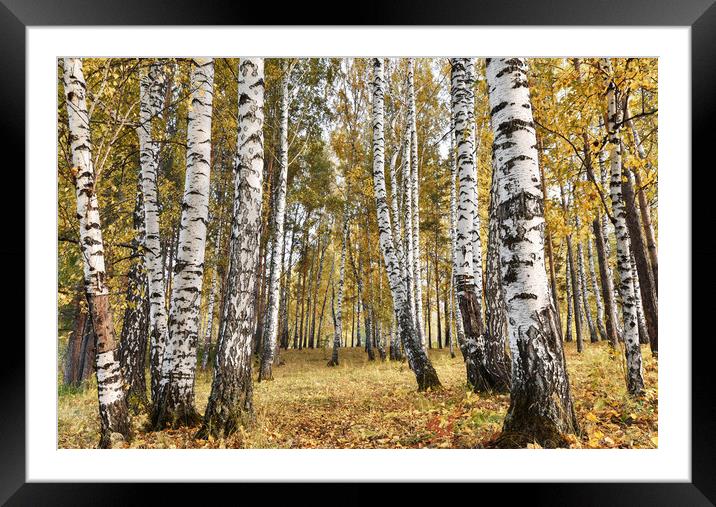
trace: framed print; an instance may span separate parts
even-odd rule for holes
[[[189,2],[3,2],[7,152],[25,138],[25,152],[13,167],[24,167],[26,243],[7,239],[8,276],[25,266],[25,338],[5,370],[6,418],[2,418],[3,471],[0,497],[9,504],[89,504],[105,493],[118,503],[134,503],[133,482],[365,481],[530,483],[529,502],[550,503],[553,493],[574,504],[710,505],[716,500],[712,398],[706,365],[713,347],[707,333],[694,333],[691,319],[712,308],[710,295],[692,296],[692,287],[708,287],[713,240],[695,221],[711,215],[691,205],[707,203],[706,161],[712,135],[714,30],[716,10],[708,0],[675,7],[666,2],[449,3],[368,4],[337,24],[299,9]],[[22,236],[19,219],[8,218],[8,239]]]

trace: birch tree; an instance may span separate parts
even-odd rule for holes
[[[227,436],[237,430],[239,426],[253,417],[251,344],[255,328],[256,290],[259,259],[264,160],[264,60],[260,58],[242,58],[238,70],[238,133],[234,193],[232,232],[230,240],[228,298],[218,339],[211,392],[199,436]]]
[[[440,382],[436,372],[429,359],[417,333],[410,309],[410,301],[407,294],[408,284],[402,279],[396,254],[394,248],[385,181],[384,162],[384,91],[383,64],[381,58],[373,58],[372,61],[373,69],[372,106],[373,152],[373,178],[379,233],[379,241],[389,279],[395,317],[398,324],[402,344],[410,367],[416,377],[419,391],[440,387]]]
[[[508,318],[508,325],[512,362],[512,385],[509,409],[496,445],[503,447],[524,447],[529,442],[537,442],[543,447],[566,446],[564,434],[579,431],[554,309],[550,296],[544,258],[544,204],[540,184],[536,138],[525,59],[520,58],[486,59],[486,71],[494,142],[493,146],[497,180],[497,207],[500,218],[500,251],[501,273]]]
[[[511,362],[507,352],[507,340],[508,334],[506,308],[501,281],[500,250],[500,220],[497,207],[497,172],[493,169],[491,182],[488,231],[487,266],[485,280],[485,339],[491,354],[494,370],[500,372],[501,377],[509,388],[511,381]]]
[[[450,174],[450,220],[451,252],[452,262],[450,291],[453,304],[453,320],[455,321],[457,341],[462,352],[465,339],[462,318],[459,307],[459,303],[455,286],[455,276],[458,270],[457,261],[458,256],[457,249],[457,198],[456,193],[457,165],[455,149],[454,119],[451,112],[450,156],[449,154]]]
[[[467,371],[468,382],[475,391],[496,390],[506,392],[509,388],[509,374],[502,369],[504,358],[490,358],[487,346],[481,306],[481,294],[477,293],[475,282],[475,244],[474,231],[475,221],[474,216],[477,212],[474,147],[474,121],[471,113],[474,109],[474,96],[472,90],[473,63],[471,59],[453,58],[451,62],[451,79],[452,113],[457,146],[458,194],[456,241],[456,271],[455,282],[465,337],[462,349]],[[494,352],[504,357],[504,350],[500,351],[496,346]]]
[[[214,323],[215,303],[217,296],[219,283],[218,260],[220,256],[221,238],[221,228],[219,223],[215,238],[215,259],[217,259],[214,270],[207,308],[207,317],[206,328],[204,331],[204,338],[202,362],[202,370],[206,370],[209,358],[213,333]]]
[[[343,301],[344,295],[345,273],[346,252],[348,232],[348,209],[346,205],[344,209],[344,215],[341,236],[342,240],[341,245],[341,250],[338,287],[338,299],[337,304],[334,310],[334,336],[331,360],[328,362],[328,366],[339,366],[339,349],[341,345],[341,340],[343,332],[342,324],[343,316]]]
[[[282,269],[280,252],[283,248],[283,233],[285,217],[288,165],[288,123],[289,93],[288,89],[290,66],[285,63],[281,82],[279,138],[280,150],[279,169],[274,199],[274,225],[271,238],[273,252],[269,277],[269,299],[267,312],[265,317],[266,321],[262,353],[258,380],[273,380],[272,369],[275,358],[277,343],[280,278]]]
[[[169,326],[170,334],[164,353],[158,399],[155,404],[152,421],[154,427],[193,425],[201,420],[194,406],[194,383],[196,368],[200,298],[202,290],[210,184],[211,129],[212,117],[214,65],[213,59],[197,58],[192,61],[190,105],[187,129],[187,164],[176,260],[173,276]]]
[[[133,260],[127,278],[126,302],[119,347],[120,362],[127,392],[128,403],[136,410],[147,403],[145,369],[145,358],[147,349],[149,309],[147,289],[147,278],[141,257],[141,251],[144,241],[144,214],[141,191],[138,185],[135,208],[133,214],[133,224],[135,231],[135,236],[132,240],[132,250]]]
[[[422,301],[422,277],[421,272],[419,199],[418,142],[417,138],[415,92],[414,79],[414,58],[408,58],[407,88],[408,114],[407,126],[410,137],[409,175],[411,200],[411,208],[410,219],[412,230],[411,238],[412,244],[412,259],[414,282],[413,302],[415,307],[416,325],[416,330],[424,348],[426,347]]]
[[[163,353],[168,337],[165,280],[159,224],[158,185],[157,178],[159,143],[154,136],[153,121],[162,112],[164,96],[164,76],[161,66],[157,61],[146,67],[140,67],[140,121],[136,131],[139,139],[140,161],[140,174],[144,212],[144,261],[148,279],[148,293],[150,309],[149,320],[151,393],[153,402],[157,401]]]
[[[658,258],[657,245],[650,210],[642,184],[640,175],[638,170],[634,170],[633,173],[637,188],[640,189],[637,193],[643,229],[649,254],[651,268],[653,272],[654,289],[658,294]],[[635,147],[638,155],[641,160],[647,161],[647,168],[652,168],[648,162],[646,153],[642,144],[640,136],[632,120],[630,119],[625,123],[631,130]]]
[[[605,313],[604,306],[600,292],[599,284],[597,280],[594,259],[594,249],[592,245],[593,240],[591,236],[587,239],[587,255],[591,284],[597,310],[596,315],[596,322],[599,335],[602,340],[608,340],[608,337],[604,320]]]
[[[130,437],[130,428],[127,401],[114,332],[114,327],[106,278],[102,232],[93,163],[90,124],[86,98],[87,88],[80,58],[64,58],[63,63],[64,68],[63,79],[69,130],[69,140],[72,162],[72,172],[75,179],[77,205],[76,210],[79,223],[79,243],[82,255],[84,287],[92,323],[96,336],[96,369],[100,422],[100,448],[110,447],[117,434],[123,439]]]
[[[611,65],[608,59],[600,59],[600,66],[605,78],[607,93],[607,129],[610,165],[611,169],[610,192],[613,222],[617,241],[617,266],[620,278],[620,292],[622,300],[622,315],[624,327],[624,339],[626,362],[626,380],[628,392],[632,395],[639,395],[643,390],[642,364],[641,351],[638,337],[637,314],[632,276],[630,244],[626,220],[626,214],[622,192],[622,170],[621,147],[619,136],[619,130],[622,120],[621,112],[617,105],[618,101],[616,84],[611,78]]]

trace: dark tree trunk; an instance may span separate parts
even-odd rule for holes
[[[633,171],[635,179],[636,191],[638,197],[640,214],[649,255],[650,263],[653,274],[654,288],[658,298],[658,259],[657,246],[652,223],[650,209],[641,180],[638,169]]]
[[[442,328],[441,315],[439,295],[439,281],[437,261],[437,257],[436,256],[435,275],[435,296],[437,320],[437,338],[438,348],[441,349],[443,348],[442,335]]]
[[[649,265],[647,247],[642,236],[642,229],[636,205],[632,180],[631,172],[626,170],[626,177],[622,182],[622,191],[625,203],[627,227],[629,231],[631,250],[637,270],[641,299],[651,350],[654,355],[658,354],[658,307],[653,272]]]
[[[581,314],[579,296],[578,274],[575,268],[572,246],[571,237],[567,235],[567,251],[570,274],[571,290],[573,310],[573,315],[576,333],[577,352],[582,352],[583,348],[583,341],[581,321]]]
[[[510,386],[510,364],[507,360],[504,349],[500,350],[494,341],[486,339],[480,308],[474,286],[465,288],[465,280],[459,276],[457,282],[458,297],[465,335],[466,339],[461,348],[466,366],[468,382],[475,392],[493,391],[502,392],[509,392]],[[483,341],[482,347],[478,341]],[[489,350],[490,346],[494,350]]]
[[[79,292],[75,298],[75,324],[74,329],[69,337],[64,362],[63,381],[65,385],[76,387],[80,384],[81,364],[83,359],[82,352],[82,343],[85,335],[86,323],[88,315],[86,311],[82,306],[83,292]]]
[[[445,327],[444,331],[445,341],[445,347],[450,348],[451,350],[451,356],[454,357],[454,353],[452,347],[451,348],[452,343],[451,322],[449,310],[449,304],[450,296],[446,292],[443,302],[443,311],[445,318]]]
[[[425,311],[427,324],[428,340],[428,349],[432,349],[432,333],[431,312],[430,299],[431,279],[431,275],[429,262],[430,261],[426,260],[426,284],[427,288],[426,293],[426,307]]]
[[[489,212],[487,257],[485,280],[485,348],[487,352],[486,367],[490,373],[492,389],[503,388],[509,390],[511,383],[511,361],[506,351],[507,335],[507,319],[505,302],[501,284],[500,245],[499,234],[500,218],[497,212],[497,182],[493,171],[491,184]]]
[[[616,308],[616,304],[614,296],[613,283],[606,253],[605,240],[602,227],[598,217],[592,223],[599,265],[602,297],[605,309],[605,322],[607,337],[611,347],[616,348],[618,344],[617,317]]]
[[[119,358],[125,384],[127,401],[130,407],[136,411],[147,404],[145,371],[147,344],[149,329],[149,311],[148,284],[147,275],[139,247],[144,239],[144,217],[141,187],[137,194],[134,216],[134,227],[136,235],[132,242],[134,258],[129,272],[126,296],[126,304],[119,346]]]

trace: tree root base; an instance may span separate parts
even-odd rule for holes
[[[550,449],[559,448],[565,448],[569,447],[570,443],[563,434],[546,430],[538,432],[532,431],[528,432],[512,431],[504,431],[494,439],[485,444],[485,448],[504,449],[516,449],[528,447],[528,444],[537,444],[541,447]]]

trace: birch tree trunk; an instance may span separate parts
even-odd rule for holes
[[[579,352],[583,352],[583,344],[582,327],[580,302],[579,302],[581,290],[579,283],[579,275],[574,262],[574,252],[571,233],[566,236],[567,250],[567,260],[569,265],[571,288],[573,311],[573,317],[575,326],[577,350]],[[565,215],[568,215],[568,205],[564,190],[560,187],[562,198],[563,207]]]
[[[422,285],[421,264],[419,222],[419,180],[418,157],[418,147],[416,123],[416,111],[414,81],[414,58],[408,58],[407,92],[408,96],[408,127],[410,131],[410,189],[412,204],[411,210],[412,240],[412,255],[414,282],[413,302],[415,306],[416,330],[424,349],[426,345],[422,301]]]
[[[570,266],[568,260],[565,264],[565,283],[566,291],[565,289],[567,312],[566,323],[566,327],[564,335],[565,337],[565,341],[569,343],[573,341],[572,332],[573,303],[572,300],[572,290],[573,290]]]
[[[616,348],[618,344],[618,320],[617,316],[612,273],[609,264],[603,226],[600,219],[595,219],[592,224],[600,270],[601,289],[605,307],[605,322],[607,338],[611,347]]]
[[[147,68],[140,67],[140,123],[136,130],[139,139],[140,161],[140,175],[143,197],[145,237],[144,242],[144,261],[148,279],[148,293],[150,309],[149,320],[151,390],[152,401],[156,403],[161,375],[162,359],[168,336],[167,314],[164,266],[162,255],[159,221],[158,190],[157,172],[158,167],[159,144],[154,138],[152,120],[157,117],[163,108],[164,92],[164,77],[160,64],[154,63]]]
[[[450,287],[453,311],[453,318],[456,328],[456,334],[458,345],[462,352],[465,339],[462,318],[459,308],[459,303],[455,286],[456,279],[455,277],[458,270],[457,263],[458,254],[457,249],[457,198],[456,193],[457,165],[455,149],[454,118],[451,112],[450,156],[449,157],[451,182],[450,185],[450,228],[452,264],[451,269],[451,282]]]
[[[339,349],[341,345],[341,340],[343,332],[342,323],[342,317],[345,276],[345,268],[346,254],[348,235],[348,207],[344,207],[344,214],[341,237],[342,237],[339,273],[338,298],[337,307],[334,311],[334,334],[332,354],[331,360],[328,362],[328,366],[339,366]]]
[[[85,295],[83,286],[76,296],[73,304],[76,308],[75,313],[74,328],[68,338],[67,348],[65,352],[63,374],[63,384],[75,387],[79,385],[79,372],[81,352],[81,344],[85,328],[85,323],[88,316],[81,302]]]
[[[487,267],[485,281],[485,306],[486,342],[493,350],[492,357],[497,358],[498,369],[508,384],[511,382],[511,361],[507,353],[507,340],[508,334],[506,308],[501,282],[500,249],[500,220],[497,207],[497,174],[494,168],[491,180],[488,232]]]
[[[392,234],[385,182],[384,163],[384,93],[383,64],[381,59],[375,57],[372,62],[373,68],[372,106],[373,150],[373,181],[375,193],[380,245],[389,279],[395,317],[398,324],[402,343],[410,366],[416,377],[419,391],[440,387],[440,382],[415,329],[414,321],[410,309],[410,301],[407,294],[408,284],[401,277],[400,269],[393,244]]]
[[[280,164],[274,203],[275,209],[272,237],[272,254],[269,284],[269,299],[266,317],[267,324],[265,333],[258,380],[273,380],[272,367],[275,360],[278,330],[279,284],[281,273],[280,253],[282,249],[287,186],[288,162],[288,88],[290,68],[285,64],[281,85],[279,139],[280,145]]]
[[[465,69],[466,89],[468,97],[468,108],[467,113],[469,125],[475,126],[469,129],[468,134],[472,139],[473,152],[474,184],[473,192],[474,196],[474,209],[471,236],[472,246],[472,260],[473,276],[480,314],[484,313],[482,304],[483,296],[482,251],[482,243],[480,234],[481,228],[479,206],[478,156],[479,152],[478,139],[476,131],[477,127],[474,116],[475,100],[474,94],[475,78],[474,62],[471,58],[466,61]]]
[[[577,243],[577,265],[579,273],[580,296],[590,336],[590,342],[594,343],[598,342],[598,338],[591,312],[587,289],[587,283],[585,273],[582,242]]]
[[[630,243],[626,221],[626,214],[622,192],[622,172],[621,145],[618,132],[622,117],[617,105],[616,86],[611,77],[611,63],[606,59],[602,59],[599,64],[606,75],[608,116],[608,136],[611,170],[610,192],[613,218],[617,243],[617,265],[620,277],[620,291],[622,299],[622,313],[624,325],[624,338],[626,362],[626,380],[628,392],[632,395],[638,395],[643,392],[642,362],[641,353],[638,337],[638,328],[637,315],[632,278]]]
[[[592,288],[597,309],[596,318],[599,335],[602,340],[609,340],[604,322],[604,315],[605,313],[599,286],[596,275],[594,259],[594,250],[592,246],[592,238],[590,237],[587,241],[587,252],[588,264]]]
[[[130,429],[127,401],[114,332],[112,312],[110,306],[104,259],[104,248],[92,157],[92,146],[90,132],[90,119],[87,111],[86,94],[87,90],[82,67],[82,60],[78,58],[65,58],[63,80],[69,128],[69,139],[76,190],[80,245],[82,254],[85,291],[92,323],[96,337],[96,369],[100,422],[100,438],[99,447],[106,448],[111,446],[116,434],[129,439]]]
[[[194,383],[196,368],[199,315],[199,299],[202,291],[210,184],[211,128],[213,96],[214,63],[212,59],[198,58],[193,61],[191,77],[191,107],[189,111],[187,130],[187,165],[176,261],[174,269],[169,321],[170,335],[164,353],[158,398],[152,416],[153,426],[158,429],[168,426],[194,425],[201,420],[194,404]]]
[[[544,204],[541,190],[535,132],[525,60],[518,58],[486,59],[486,69],[494,142],[494,157],[497,173],[497,206],[500,219],[500,246],[501,273],[508,318],[508,327],[512,360],[512,384],[510,405],[501,434],[495,444],[500,447],[523,447],[530,442],[537,442],[543,447],[567,446],[564,434],[577,432],[578,428],[555,312],[550,296],[544,258]]]
[[[228,436],[253,417],[252,390],[252,366],[251,345],[255,324],[257,271],[259,260],[264,158],[264,60],[260,58],[242,58],[238,70],[238,132],[232,228],[229,258],[229,269],[228,298],[218,339],[212,388],[199,437],[217,436]]]
[[[214,323],[214,311],[215,301],[217,296],[219,275],[218,270],[218,260],[220,256],[221,240],[221,229],[220,224],[217,224],[217,231],[215,239],[215,259],[217,260],[212,279],[212,286],[210,291],[207,311],[208,315],[204,338],[204,342],[202,360],[202,370],[206,370],[208,364],[208,360],[210,355]]]
[[[651,267],[653,273],[654,289],[658,295],[658,257],[657,246],[649,207],[638,170],[634,170],[633,173],[636,180],[636,192],[638,196],[639,205],[644,233],[648,250]],[[639,158],[643,160],[647,159],[639,134],[630,118],[627,122],[627,126],[631,129]]]
[[[549,264],[550,285],[553,304],[556,310],[558,327],[561,333],[562,326],[561,313],[559,310],[559,302],[556,277],[554,256],[551,229],[545,220],[545,248]],[[548,201],[547,187],[543,159],[543,148],[541,139],[538,135],[537,140],[538,155],[539,153],[538,163],[540,168],[541,180],[541,186],[546,214],[546,204]]]
[[[637,316],[639,340],[639,344],[650,344],[650,336],[648,330],[643,303],[641,297],[641,285],[639,281],[639,277],[636,266],[636,265],[633,253],[630,260],[632,271],[632,281],[634,290],[635,304],[637,311]]]
[[[127,278],[126,305],[122,326],[119,349],[119,357],[125,383],[127,401],[135,411],[147,404],[145,368],[148,334],[149,306],[147,290],[147,275],[141,258],[144,239],[144,212],[140,185],[138,186],[133,221],[135,236],[132,241],[132,254],[135,258],[132,262]]]
[[[456,241],[456,287],[465,336],[462,350],[466,365],[468,382],[476,392],[490,390],[509,391],[509,376],[504,366],[504,352],[494,343],[488,349],[481,307],[481,296],[475,285],[475,245],[474,216],[478,212],[476,198],[473,117],[471,113],[474,109],[474,96],[472,90],[472,59],[453,58],[451,77],[452,112],[457,142],[457,158],[459,189],[459,196]]]
[[[404,240],[405,244],[404,275],[407,285],[407,297],[413,322],[415,323],[417,318],[415,302],[415,286],[416,280],[414,258],[414,244],[413,236],[414,230],[412,226],[413,206],[413,197],[411,185],[411,165],[410,161],[411,145],[410,129],[408,124],[406,132],[404,159],[402,175],[404,189],[403,194],[405,202],[404,207],[404,223],[403,230],[405,234]],[[418,334],[421,344],[422,346],[422,337]],[[398,258],[399,267],[400,269],[400,258]],[[399,254],[398,250],[395,255]]]
[[[635,296],[637,300],[637,308],[640,312],[640,320],[644,320],[651,348],[653,354],[658,354],[658,305],[655,281],[653,277],[653,272],[649,264],[649,255],[647,246],[642,237],[642,230],[634,193],[634,175],[628,168],[622,183],[622,190],[624,198],[626,217],[626,221],[630,239],[635,289]]]

